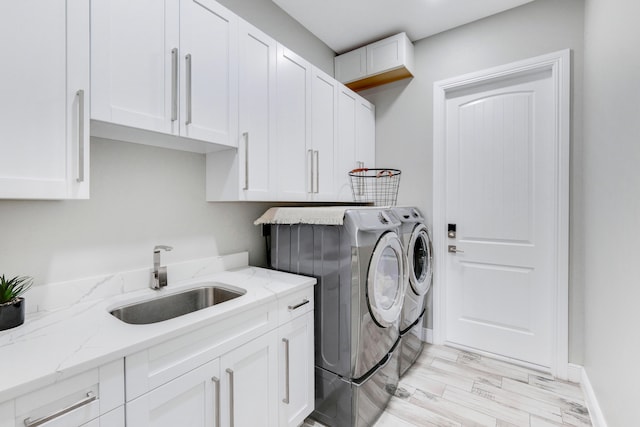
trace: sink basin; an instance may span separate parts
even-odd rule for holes
[[[109,312],[114,316],[127,324],[148,324],[160,322],[177,317],[228,301],[244,295],[247,291],[237,288],[233,288],[227,285],[217,285],[204,286],[165,296],[123,306]]]

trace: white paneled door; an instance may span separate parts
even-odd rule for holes
[[[444,208],[447,232],[442,242],[446,283],[444,294],[445,342],[479,350],[550,369],[554,365],[556,322],[558,250],[559,162],[556,82],[551,68],[543,68],[504,79],[494,79],[448,94],[445,103],[445,160]]]

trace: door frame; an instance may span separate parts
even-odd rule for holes
[[[446,340],[446,289],[447,283],[445,258],[447,254],[446,211],[446,105],[447,95],[454,91],[471,88],[475,86],[547,70],[551,71],[553,84],[555,115],[555,161],[554,234],[555,238],[554,247],[556,252],[554,270],[553,327],[552,360],[551,373],[556,377],[564,380],[568,379],[569,313],[568,299],[569,253],[569,209],[570,131],[571,120],[570,113],[570,49],[560,51],[440,81],[434,82],[434,155],[433,178],[434,183],[433,202],[433,227],[432,231],[434,256],[433,297],[433,340],[435,344],[444,344]]]

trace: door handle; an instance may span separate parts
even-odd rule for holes
[[[319,152],[320,151],[316,150],[313,153],[313,157],[315,161],[314,165],[315,175],[315,193],[319,193]]]
[[[287,338],[283,338],[282,341],[285,347],[285,396],[282,400],[283,403],[288,404],[290,403],[290,364],[289,345],[289,341]]]
[[[451,253],[464,253],[464,250],[456,249],[458,248],[454,245],[449,245],[448,248],[448,252]]]
[[[171,120],[172,122],[177,120],[178,108],[178,98],[177,100],[178,94],[178,49],[174,47],[171,51]]]
[[[215,392],[216,396],[214,405],[215,415],[214,414],[215,422],[215,427],[220,427],[220,381],[218,377],[212,377],[212,380],[215,386]]]
[[[313,183],[314,179],[314,175],[313,154],[313,150],[309,149],[307,150],[309,169],[309,186],[308,193],[312,194],[314,191],[314,185]]]
[[[244,185],[243,190],[248,190],[249,188],[249,133],[244,131],[243,135],[245,144],[245,162]]]
[[[76,181],[80,183],[84,182],[85,178],[85,134],[85,95],[84,90],[80,89],[75,93],[78,98],[78,176]]]
[[[225,372],[228,374],[229,382],[229,423],[230,427],[234,427],[234,371],[228,367]]]
[[[192,58],[191,54],[187,54],[185,57],[186,90],[186,98],[187,118],[185,122],[186,125],[190,125],[192,122]]]

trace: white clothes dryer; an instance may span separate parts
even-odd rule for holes
[[[400,234],[404,252],[408,261],[407,290],[405,296],[401,318],[400,330],[401,338],[400,347],[401,351],[400,366],[400,375],[402,376],[416,360],[422,351],[424,344],[420,337],[426,308],[426,294],[430,290],[432,281],[432,244],[431,237],[424,218],[418,209],[414,207],[394,207],[393,213],[401,223]]]

